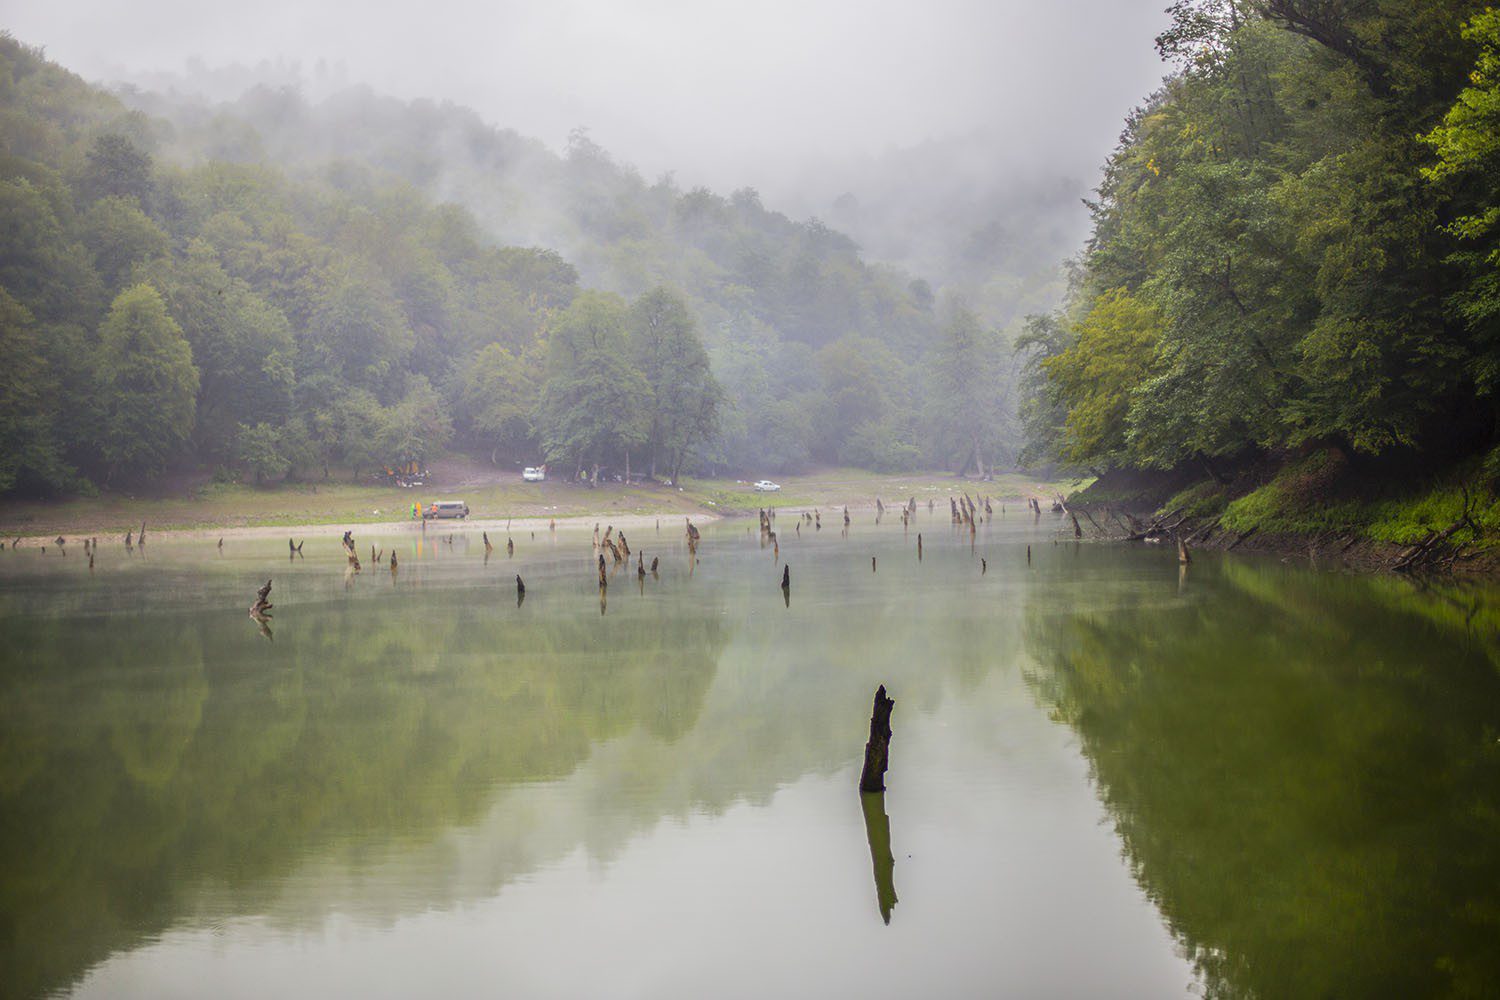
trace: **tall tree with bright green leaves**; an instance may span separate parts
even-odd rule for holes
[[[193,427],[199,375],[192,361],[191,350],[177,323],[169,315],[162,297],[152,286],[141,284],[122,291],[115,299],[101,328],[97,368],[101,417],[97,443],[109,480],[119,477],[138,477],[160,471],[188,440]]]

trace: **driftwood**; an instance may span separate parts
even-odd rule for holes
[[[1465,526],[1467,518],[1461,518],[1440,532],[1430,531],[1422,542],[1403,553],[1392,567],[1395,572],[1405,572],[1419,565],[1431,555],[1458,530]]]
[[[258,590],[257,598],[250,608],[250,616],[256,618],[268,618],[273,605],[269,600],[269,594],[272,588],[272,580],[268,579],[264,586]]]
[[[985,575],[987,572],[987,560],[981,557],[981,575]]]
[[[1075,539],[1081,540],[1083,536],[1080,524],[1076,515],[1070,511],[1069,516],[1073,526]]]
[[[1167,520],[1182,513],[1180,508],[1158,517],[1148,526],[1144,529],[1138,529],[1123,540],[1130,541],[1142,541],[1148,538],[1155,538],[1173,533],[1187,519],[1186,515],[1179,516],[1175,522],[1167,524]],[[1130,518],[1133,524],[1137,523],[1134,518]]]
[[[917,543],[916,548],[918,561],[922,561],[923,550],[922,535],[918,532],[917,539]]]
[[[649,569],[654,576],[658,573],[659,563],[659,557],[654,557]]]
[[[877,557],[873,556],[872,555],[871,562],[872,573],[877,572]]]
[[[789,565],[785,565],[783,568],[783,573],[780,586],[783,591],[789,591],[790,585],[790,576]]]
[[[865,750],[864,762],[859,785],[860,792],[885,792],[884,777],[888,767],[890,739],[892,735],[890,718],[894,705],[894,700],[888,697],[883,683],[876,691],[870,725],[870,733]]]
[[[1178,553],[1178,559],[1180,564],[1185,566],[1191,562],[1190,555],[1186,544],[1180,535],[1175,535]]]
[[[605,560],[602,552],[598,557],[597,565],[599,586],[601,591],[605,590],[608,584]]]
[[[513,557],[514,551],[514,546],[513,539],[508,537],[506,549],[507,549],[507,558]]]
[[[1231,551],[1247,539],[1258,531],[1258,526],[1253,526],[1237,536],[1231,544],[1226,547],[1225,551]]]

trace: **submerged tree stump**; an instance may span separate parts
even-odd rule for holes
[[[865,755],[859,788],[861,792],[885,792],[884,778],[888,765],[889,743],[892,735],[890,718],[894,705],[894,700],[888,697],[883,684],[878,687],[875,695],[870,725],[870,735],[865,750]]]
[[[269,617],[269,612],[273,606],[269,599],[269,594],[272,588],[272,580],[268,579],[264,586],[259,588],[256,600],[250,610],[250,616],[257,618]]]

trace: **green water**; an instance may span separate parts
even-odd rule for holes
[[[631,547],[662,560],[659,578],[621,568],[601,604],[587,531],[519,532],[486,559],[475,527],[418,532],[355,533],[361,550],[396,547],[402,564],[347,576],[336,536],[309,538],[304,559],[289,561],[284,540],[152,541],[145,555],[110,540],[91,574],[80,550],[0,552],[0,979],[8,996],[214,997],[1341,996],[1492,996],[1500,981],[1500,623],[1494,591],[1335,575],[1269,561],[1201,556],[1182,574],[1171,551],[1054,543],[1055,519],[997,518],[974,542],[922,511],[923,560],[896,520],[796,533],[789,515],[778,527],[793,586],[784,602],[775,556],[738,522],[709,527],[691,574],[678,520],[630,530]],[[874,688],[883,682],[896,700],[887,795],[862,800],[855,788]],[[268,576],[276,609],[266,636],[244,612]]]

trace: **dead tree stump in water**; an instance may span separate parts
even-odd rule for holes
[[[889,744],[891,737],[890,717],[895,701],[888,697],[883,683],[876,691],[870,725],[870,736],[866,745],[864,762],[859,788],[861,792],[885,792],[884,777],[888,766]]]
[[[269,594],[272,588],[272,580],[268,579],[265,585],[258,590],[257,598],[250,610],[250,616],[257,618],[270,617],[268,613],[273,606],[269,601]]]

